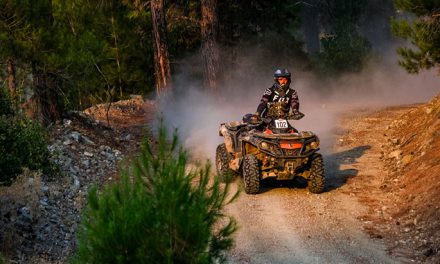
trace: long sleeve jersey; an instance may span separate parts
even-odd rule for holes
[[[266,89],[258,106],[256,113],[264,117],[266,115],[267,107],[267,102],[285,102],[288,106],[289,104],[292,111],[299,111],[299,99],[296,91],[288,87],[288,88],[283,91],[279,91],[282,89],[277,89],[277,84],[275,84],[271,87]],[[289,109],[286,110],[289,111]]]

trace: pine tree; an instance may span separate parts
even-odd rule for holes
[[[132,166],[124,171],[120,181],[107,186],[98,193],[96,188],[91,189],[79,231],[78,251],[74,263],[222,263],[225,259],[225,251],[232,246],[233,241],[231,236],[237,228],[234,220],[224,215],[223,210],[225,205],[235,200],[238,194],[230,195],[229,184],[222,186],[218,180],[211,180],[208,165],[187,171],[188,157],[186,152],[181,148],[176,136],[170,142],[166,136],[165,130],[161,128],[159,132],[158,145],[153,153],[152,147],[147,141],[143,142],[140,156],[134,160]]]
[[[57,88],[57,84],[59,77],[56,70],[53,66],[53,61],[55,57],[53,53],[55,46],[54,36],[56,35],[54,22],[52,1],[48,0],[25,0],[21,1],[3,0],[0,5],[2,7],[1,16],[1,21],[2,27],[5,31],[0,38],[1,44],[5,44],[0,54],[4,57],[6,56],[11,62],[20,61],[27,63],[31,68],[34,93],[39,105],[40,117],[47,123],[59,119],[62,108],[58,100],[59,91]],[[15,71],[13,67],[10,72],[10,88],[13,88],[12,75]]]
[[[367,0],[333,0],[329,1],[319,0],[317,2],[322,24],[325,28],[325,33],[321,35],[321,51],[315,60],[315,66],[319,72],[329,74],[333,77],[336,74],[347,72],[356,72],[361,70],[371,51],[371,45],[368,40],[361,36],[358,31],[360,20],[365,11],[365,7],[367,4]]]
[[[217,33],[218,29],[217,6],[217,0],[201,0],[201,34],[202,46],[201,50],[204,62],[204,72],[205,86],[212,92],[217,92],[219,84],[218,85],[220,75],[219,54],[218,44],[217,41],[218,37]]]
[[[170,91],[171,89],[171,79],[170,56],[168,46],[167,36],[166,31],[166,25],[164,0],[152,0],[150,3],[153,29],[154,49],[154,63],[155,67],[156,87],[156,93],[160,96]]]
[[[408,47],[402,47],[397,50],[402,59],[399,64],[411,73],[417,73],[421,70],[440,66],[440,1],[430,0],[431,1],[421,0],[395,0],[395,4],[396,8],[402,11],[412,13],[416,19],[404,20],[406,19],[392,19],[392,29],[394,34],[409,41],[416,48]]]

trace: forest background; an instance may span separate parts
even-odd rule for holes
[[[293,66],[294,70],[315,73],[321,79],[330,78],[334,79],[347,72],[359,72],[369,61],[383,57],[396,42],[391,33],[391,17],[404,18],[422,16],[439,9],[435,1],[422,1],[425,8],[414,9],[420,1],[396,1],[396,8],[391,0],[385,1],[350,0],[269,1],[255,0],[238,1],[194,0],[153,1],[131,0],[0,0],[0,86],[8,89],[15,102],[31,115],[39,118],[47,124],[61,118],[66,111],[74,109],[83,109],[100,102],[109,102],[125,98],[132,94],[140,94],[152,98],[167,92],[177,93],[190,87],[195,87],[213,92],[224,90],[237,79],[246,84],[262,72],[270,74],[277,67]],[[425,44],[427,39],[421,39],[422,52],[401,50],[405,60],[402,65],[413,72],[438,65],[438,60]],[[409,24],[399,26],[396,21],[396,32],[404,37],[410,35]],[[412,13],[401,13],[402,9]]]

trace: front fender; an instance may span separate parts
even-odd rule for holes
[[[258,141],[251,138],[250,139],[246,139],[242,140],[242,148],[243,156],[247,155],[248,154],[257,154],[260,152],[259,147],[258,148],[259,143]]]

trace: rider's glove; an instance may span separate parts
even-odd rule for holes
[[[251,122],[257,122],[259,119],[259,115],[260,114],[256,113],[251,117]]]

